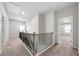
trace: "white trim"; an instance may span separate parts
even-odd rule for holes
[[[78,55],[79,53],[79,15],[78,17]],[[78,4],[78,16],[79,14],[79,2]]]
[[[33,56],[33,55],[30,51],[20,39],[19,39],[25,48],[27,49],[31,56]]]
[[[52,44],[47,48],[45,49],[41,52],[34,56],[38,56],[47,50],[53,46],[55,45],[53,44]]]
[[[71,16],[72,18],[71,22],[72,30],[72,35],[71,33],[72,39],[72,47],[74,47],[73,42],[74,44],[73,33],[73,16]]]

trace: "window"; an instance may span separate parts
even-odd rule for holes
[[[71,33],[71,24],[68,24],[64,25],[65,29],[64,27],[65,33]]]
[[[26,32],[26,28],[25,25],[20,25],[19,27],[19,31],[22,32]]]
[[[63,19],[59,20],[61,24],[67,23],[71,23],[71,18],[61,18]]]

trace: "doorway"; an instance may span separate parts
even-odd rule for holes
[[[73,47],[73,17],[71,16],[67,17],[61,18],[58,20],[58,43],[62,45],[62,46],[69,47]]]

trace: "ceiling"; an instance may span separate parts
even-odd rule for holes
[[[8,13],[10,17],[19,18],[20,20],[20,18],[24,19],[28,19],[37,14],[42,12],[45,13],[45,11],[52,9],[56,11],[58,11],[68,7],[76,4],[75,2],[7,2],[6,5]]]

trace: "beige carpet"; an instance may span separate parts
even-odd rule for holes
[[[43,53],[39,55],[42,56],[78,56],[77,50],[70,47],[69,49],[69,47],[65,47],[61,45],[56,45],[52,47]]]
[[[21,42],[20,39],[11,39],[5,44],[7,45],[4,45],[3,51],[1,55],[4,56],[30,56],[29,52],[27,51]]]
[[[30,56],[29,52],[27,51],[19,39],[10,39],[6,44],[4,47],[3,52],[1,55],[2,56]],[[62,45],[64,44],[58,44],[50,48],[46,51],[43,53],[39,55],[42,56],[77,56],[78,54],[76,49],[74,49],[68,45],[69,46],[65,45],[67,46],[63,46],[66,44]]]
[[[72,42],[70,37],[64,37],[66,36],[62,37],[61,36],[59,44],[56,45],[52,47],[45,52],[39,55],[42,56],[78,56],[78,52],[77,49],[73,49],[72,46]]]

